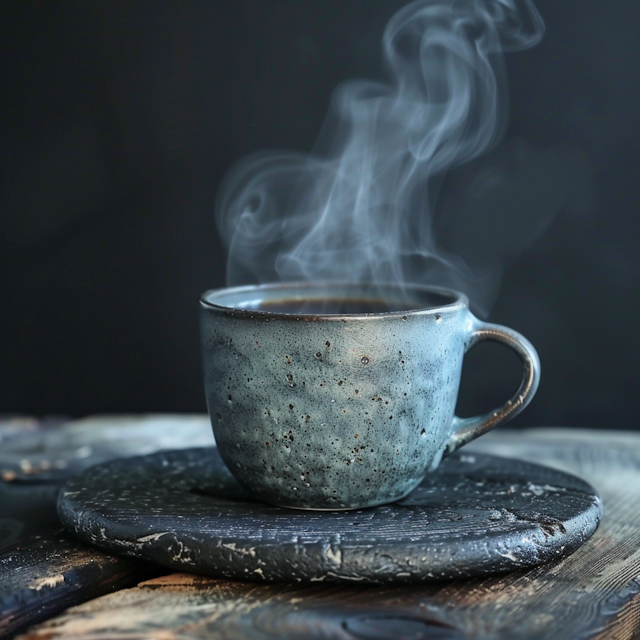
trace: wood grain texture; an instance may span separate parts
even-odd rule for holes
[[[149,576],[162,574],[162,570],[142,563],[105,554],[83,545],[63,532],[56,508],[58,491],[67,478],[90,465],[116,456],[156,450],[171,442],[178,447],[179,437],[175,434],[176,420],[183,427],[182,432],[194,442],[212,442],[207,416],[184,417],[179,419],[173,416],[119,417],[110,416],[71,422],[51,419],[43,421],[25,418],[0,421],[0,637],[6,637],[77,604],[113,590],[133,585]]]
[[[254,501],[231,476],[216,448],[197,448],[113,461],[91,468],[69,481],[59,495],[59,512],[64,525],[84,541],[102,549],[156,562],[166,567],[219,577],[263,581],[300,581],[417,582],[494,574],[536,565],[571,553],[593,534],[602,514],[601,502],[592,487],[577,477],[536,464],[479,453],[450,456],[402,501],[373,508],[344,512],[290,510]]]
[[[497,577],[406,586],[312,585],[262,585],[175,574],[88,602],[34,629],[23,638],[33,640],[67,638],[71,640],[125,639],[190,640],[209,638],[263,639],[286,638],[362,638],[377,639],[407,637],[415,639],[444,638],[567,640],[605,639],[630,640],[640,635],[640,437],[631,433],[546,430],[515,432],[500,431],[485,437],[464,451],[485,451],[537,461],[581,475],[601,493],[606,511],[596,534],[572,555],[556,563]]]
[[[209,420],[206,415],[183,416],[167,414],[151,416],[97,416],[71,422],[57,419],[38,420],[27,418],[0,419],[0,552],[35,535],[48,536],[60,528],[56,505],[58,491],[67,479],[84,469],[105,460],[148,453],[161,449],[213,445],[214,441]]]
[[[157,568],[138,562],[101,553],[81,544],[64,532],[60,532],[40,539],[35,538],[17,545],[11,550],[0,555],[0,637],[8,637],[33,624],[57,614],[71,606],[112,591],[134,585],[141,580],[160,574]]]
[[[0,480],[0,554],[19,543],[37,535],[44,536],[51,535],[62,528],[56,509],[57,494],[63,483],[28,483],[14,482],[8,483]]]
[[[145,415],[110,415],[94,416],[72,421],[49,420],[43,421],[28,419],[5,421],[0,420],[0,478],[8,483],[14,482],[27,483],[62,482],[86,468],[111,459],[151,453],[158,450],[202,446],[211,446],[215,443],[208,415],[149,414]]]

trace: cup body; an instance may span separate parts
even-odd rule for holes
[[[463,295],[440,289],[415,286],[396,311],[360,314],[284,313],[259,310],[269,301],[327,299],[342,295],[354,299],[374,299],[382,294],[378,289],[329,285],[290,285],[282,284],[209,291],[201,297],[201,333],[206,397],[215,437],[221,454],[233,475],[260,499],[282,506],[309,509],[351,509],[372,506],[400,499],[419,484],[428,470],[437,466],[449,441],[464,355],[473,320]],[[394,291],[381,292],[387,299]]]

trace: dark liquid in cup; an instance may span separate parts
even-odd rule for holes
[[[327,314],[340,315],[349,314],[380,313],[405,309],[407,305],[389,303],[383,300],[369,299],[315,299],[301,300],[297,299],[264,301],[259,305],[258,310],[276,313],[305,314]]]
[[[316,299],[293,299],[271,300],[262,301],[255,309],[274,313],[339,315],[394,312],[416,309],[423,309],[435,306],[441,306],[453,302],[447,296],[436,294],[430,294],[429,299],[421,300],[387,300],[371,298],[338,298]]]

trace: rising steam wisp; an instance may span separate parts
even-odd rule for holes
[[[258,154],[242,161],[228,174],[218,196],[217,213],[222,234],[229,247],[228,285],[280,281],[322,281],[403,285],[407,283],[451,284],[464,267],[452,256],[447,256],[434,245],[430,178],[473,159],[491,147],[503,132],[505,121],[505,83],[501,51],[527,48],[539,41],[543,32],[543,22],[530,0],[419,0],[404,7],[389,21],[383,36],[384,60],[392,75],[389,84],[364,81],[350,81],[336,88],[332,105],[335,124],[330,142],[310,156],[281,152]]]

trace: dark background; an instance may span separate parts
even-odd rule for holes
[[[84,415],[99,412],[160,411],[205,411],[197,335],[197,298],[203,290],[224,285],[225,255],[214,225],[213,206],[217,185],[231,164],[248,153],[270,147],[310,150],[326,113],[332,88],[350,77],[381,77],[379,37],[387,20],[404,3],[390,0],[229,0],[225,2],[3,2],[1,4],[0,233],[0,413]],[[509,55],[506,61],[511,94],[511,118],[504,145],[493,154],[499,163],[514,156],[523,189],[498,215],[485,205],[469,222],[440,215],[438,228],[443,243],[494,269],[499,257],[505,268],[501,289],[488,317],[523,332],[538,348],[544,369],[540,391],[530,408],[516,420],[519,425],[555,424],[635,429],[640,349],[640,216],[640,4],[635,0],[613,0],[604,7],[599,0],[537,0],[548,29],[544,41],[533,50]],[[518,362],[500,347],[481,345],[467,357],[459,412],[466,414],[499,405],[519,380]],[[439,207],[444,213],[467,183],[464,170],[453,177]]]

